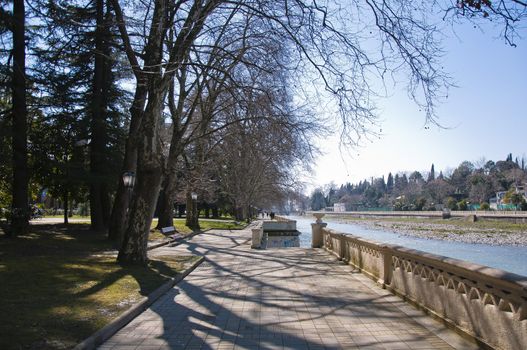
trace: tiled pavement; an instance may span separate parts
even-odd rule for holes
[[[102,345],[99,349],[307,349],[473,349],[477,347],[380,288],[373,282],[321,249],[305,249],[301,248],[258,250],[250,250],[250,230],[236,231],[212,231],[196,236],[190,241],[177,247],[158,248],[150,253],[162,255],[187,252],[206,256],[206,261],[147,310]]]

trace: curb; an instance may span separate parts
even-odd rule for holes
[[[94,349],[112,336],[150,306],[158,299],[175,285],[181,281],[204,261],[204,257],[200,256],[189,268],[182,273],[169,279],[168,281],[153,292],[131,307],[98,331],[78,344],[72,349],[76,350],[89,350]]]

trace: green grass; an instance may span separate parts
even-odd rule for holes
[[[214,229],[241,229],[245,227],[245,225],[234,222],[234,221],[222,219],[208,219],[206,220],[199,220],[200,228],[201,230]],[[192,229],[185,225],[185,219],[181,219],[177,218],[179,219],[174,219],[174,225],[179,233],[185,234],[189,234],[193,232]],[[151,228],[152,230],[149,237],[149,240],[158,240],[166,237],[158,230],[153,230],[157,225],[157,219],[152,220]]]
[[[245,227],[246,225],[242,223],[242,224],[232,221],[218,220],[210,221],[200,220],[200,226],[202,230],[209,229],[241,229]]]
[[[90,216],[73,215],[68,217],[70,218],[68,219],[81,219],[89,221],[90,220]],[[43,218],[56,218],[63,219],[64,217],[64,215],[44,215]]]
[[[0,339],[0,349],[17,349],[24,348],[53,349],[70,348],[99,329],[143,297],[150,293],[171,277],[175,275],[197,258],[192,256],[172,257],[157,257],[145,267],[122,267],[116,264],[111,245],[103,235],[88,231],[87,225],[77,224],[66,227],[62,225],[33,225],[29,234],[13,239],[7,239],[0,232]]]

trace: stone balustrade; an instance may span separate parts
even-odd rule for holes
[[[274,220],[278,221],[279,222],[287,222],[291,221],[291,220],[285,217],[280,216],[276,215]]]
[[[336,232],[325,227],[325,223],[320,222],[312,224],[313,232],[313,247],[323,247],[348,264],[352,265],[387,289],[445,322],[459,331],[473,338],[483,346],[488,346],[499,349],[527,349],[527,277],[459,260],[414,250],[399,246],[380,243],[355,236]]]
[[[262,221],[258,221],[251,229],[252,235],[252,239],[251,248],[256,249],[257,249],[261,248],[262,240],[264,234],[263,227],[263,223]]]

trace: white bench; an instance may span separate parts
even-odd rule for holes
[[[172,236],[176,233],[178,233],[175,227],[173,226],[169,226],[165,227],[162,227],[161,229],[161,233],[168,237]]]

